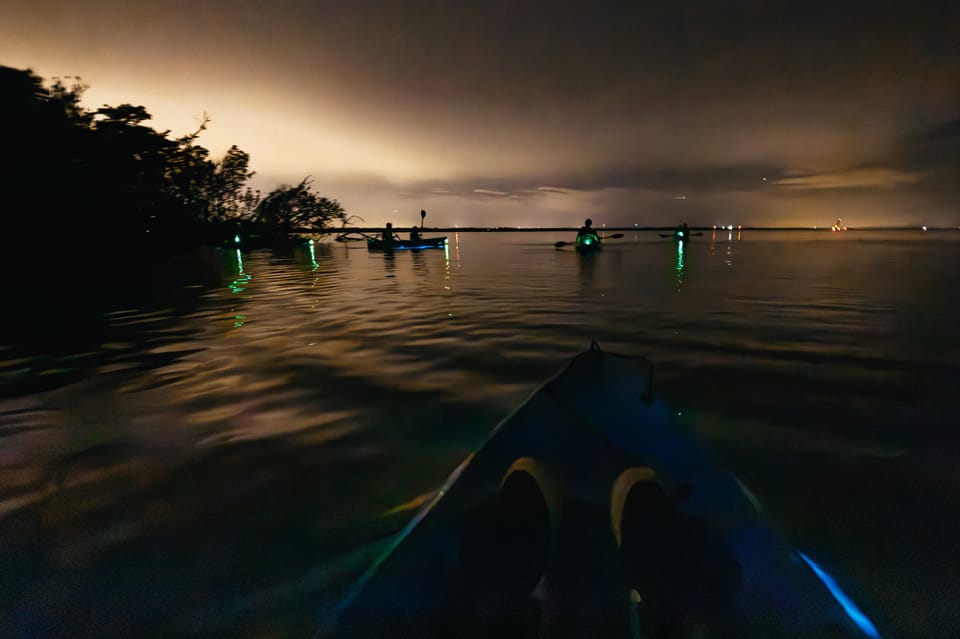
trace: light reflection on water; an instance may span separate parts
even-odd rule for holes
[[[55,357],[15,347],[2,352],[0,379],[12,386],[0,410],[0,636],[53,636],[59,628],[85,627],[89,636],[184,635],[302,635],[386,538],[410,517],[403,504],[419,503],[500,419],[593,338],[610,350],[647,355],[655,363],[660,394],[678,408],[732,465],[789,533],[837,566],[879,622],[902,636],[923,636],[960,623],[955,611],[957,547],[958,494],[950,460],[960,447],[952,430],[960,343],[954,329],[960,242],[900,235],[724,233],[681,244],[639,231],[588,256],[552,246],[565,236],[535,233],[451,235],[446,249],[384,254],[353,245],[321,243],[284,252],[227,250],[196,258],[219,273],[219,286],[198,278],[182,288],[190,303],[112,309],[96,341]],[[926,619],[912,613],[921,604],[932,611]],[[897,551],[905,543],[915,548],[907,558]],[[895,584],[912,579],[907,595]]]

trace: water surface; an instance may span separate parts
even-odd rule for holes
[[[157,268],[155,256],[143,255],[143,286],[125,286],[86,305],[80,276],[37,306],[28,327],[3,338],[0,364],[0,636],[308,636],[328,608],[438,484],[529,393],[595,339],[607,350],[646,356],[655,364],[658,391],[760,498],[777,528],[833,571],[887,635],[898,637],[950,636],[959,627],[960,487],[955,478],[960,342],[956,325],[960,284],[960,232],[708,233],[683,246],[649,233],[630,233],[592,256],[552,246],[567,236],[542,233],[451,234],[447,251],[376,253],[356,245],[324,244],[284,251],[205,251]]]

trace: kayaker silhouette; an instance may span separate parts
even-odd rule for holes
[[[394,231],[391,222],[387,222],[386,227],[382,234],[381,238],[384,244],[388,245],[393,243],[395,239],[400,239]]]
[[[592,228],[592,221],[589,217],[585,221],[583,226],[579,229],[577,237],[578,242],[585,236],[589,236],[598,237],[596,230]]]
[[[421,220],[421,224],[420,228],[413,227],[410,232],[410,241],[419,241],[421,237],[420,234],[426,214],[425,209],[420,211]]]

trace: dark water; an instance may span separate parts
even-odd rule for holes
[[[459,235],[444,250],[386,255],[339,244],[285,251],[207,252],[158,267],[144,255],[142,284],[128,271],[122,293],[96,301],[96,315],[81,303],[82,278],[73,277],[21,330],[3,337],[0,372],[0,637],[226,636],[255,637],[308,636],[331,604],[462,458],[540,383],[596,338],[606,350],[645,355],[655,364],[660,395],[679,411],[758,496],[783,534],[827,564],[887,637],[957,637],[960,626],[960,487],[955,470],[960,451],[958,432],[960,233],[752,233],[739,240],[735,232],[699,238],[683,249],[653,233],[631,234],[592,257],[552,248],[553,241],[569,237],[535,233]]]

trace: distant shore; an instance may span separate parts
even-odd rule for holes
[[[485,227],[481,226],[459,227],[404,227],[394,226],[393,231],[402,232],[417,228],[425,232],[437,233],[480,232],[577,232],[580,227],[513,227],[501,226]],[[741,231],[815,231],[832,232],[831,226],[815,227],[757,227],[747,226],[730,228],[724,227],[698,227],[690,226],[691,231],[705,232],[734,230]],[[960,227],[890,226],[892,227],[849,227],[843,232],[878,231],[945,231],[960,230]],[[385,227],[349,227],[345,228],[297,229],[295,233],[312,234],[381,233]],[[677,230],[675,226],[611,226],[597,229],[602,232],[644,231],[657,232],[669,232]]]

